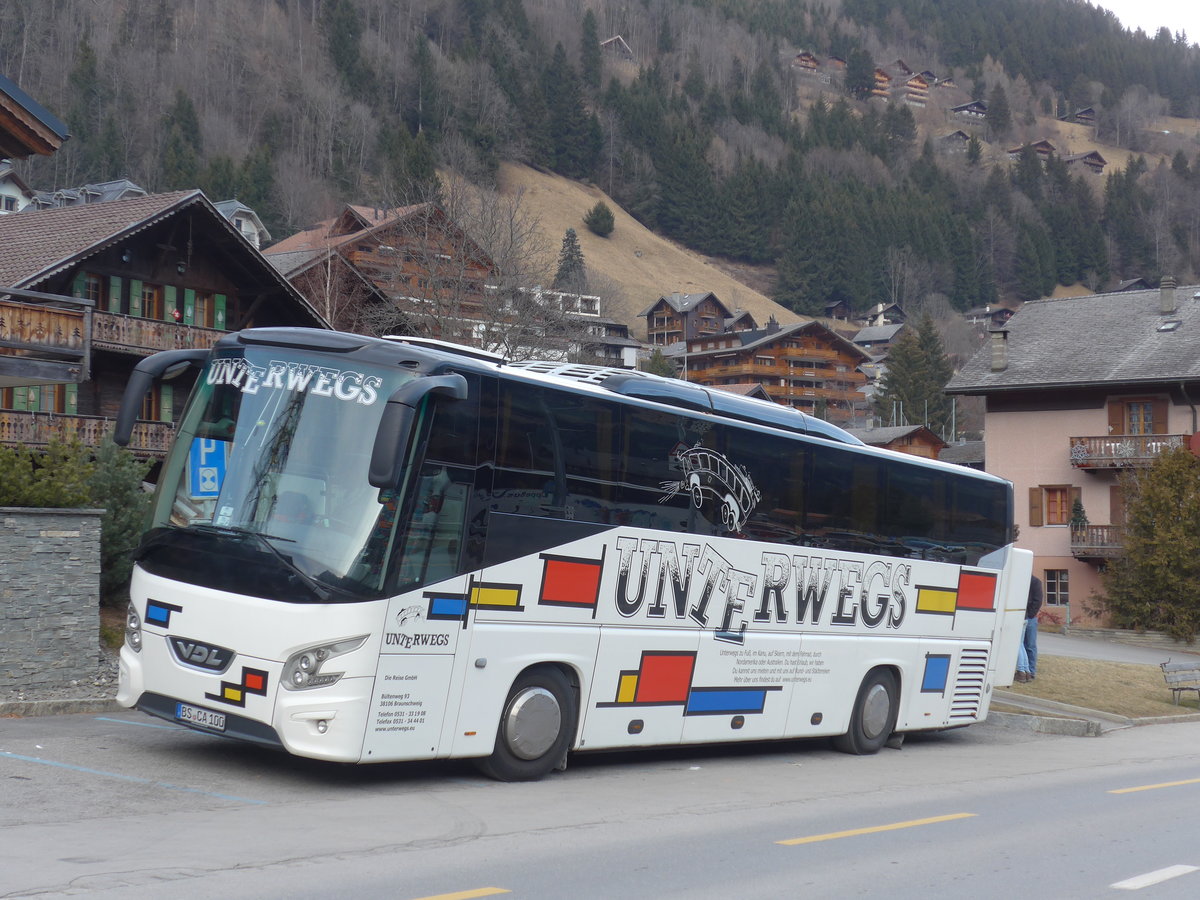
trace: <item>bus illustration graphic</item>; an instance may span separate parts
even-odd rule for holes
[[[696,509],[703,509],[706,501],[719,505],[722,523],[732,531],[740,531],[761,497],[760,491],[754,484],[745,468],[734,464],[720,453],[698,446],[675,454],[684,475],[678,482],[662,482],[662,487],[666,494],[659,502],[664,502],[682,491],[689,491]]]

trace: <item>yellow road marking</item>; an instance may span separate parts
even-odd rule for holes
[[[1200,783],[1200,778],[1192,779],[1148,785],[1119,789],[1110,790],[1108,793],[1117,794],[1122,794],[1171,787],[1187,785]]]
[[[782,845],[797,845],[875,833],[902,829],[973,817],[978,814],[968,813],[959,813],[941,816],[849,830],[805,837],[778,841]]]
[[[415,898],[415,900],[471,900],[475,898],[511,893],[511,890],[493,887],[481,888],[457,892],[432,895],[421,898]]]

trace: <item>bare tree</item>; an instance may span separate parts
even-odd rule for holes
[[[373,318],[372,308],[380,304],[379,293],[369,281],[337,252],[332,252],[291,280],[293,284],[335,329],[361,333]]]
[[[478,346],[514,358],[548,357],[565,359],[578,356],[591,341],[588,328],[598,315],[598,298],[547,290],[549,249],[537,218],[530,213],[521,192],[509,195],[476,186],[449,174],[441,182],[440,204],[430,201],[399,210],[394,224],[379,230],[381,257],[390,261],[376,270],[371,279],[388,296],[388,303],[367,305],[361,327],[371,333],[403,332]]]

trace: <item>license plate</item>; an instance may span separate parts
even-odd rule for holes
[[[224,732],[226,725],[226,716],[222,713],[177,702],[176,713],[176,720],[213,731]]]

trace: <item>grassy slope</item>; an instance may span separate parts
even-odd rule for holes
[[[664,295],[675,291],[686,293],[713,291],[731,311],[741,308],[750,311],[761,327],[773,314],[782,325],[799,321],[803,318],[772,301],[768,297],[728,275],[707,258],[651,232],[624,211],[600,189],[521,165],[503,164],[500,176],[500,189],[508,193],[524,189],[524,201],[537,217],[556,255],[566,228],[575,228],[588,270],[610,280],[621,289],[602,309],[605,316],[629,324],[633,336],[645,339],[646,322],[637,315]],[[583,215],[600,200],[613,210],[617,226],[608,238],[597,237],[583,225]]]

